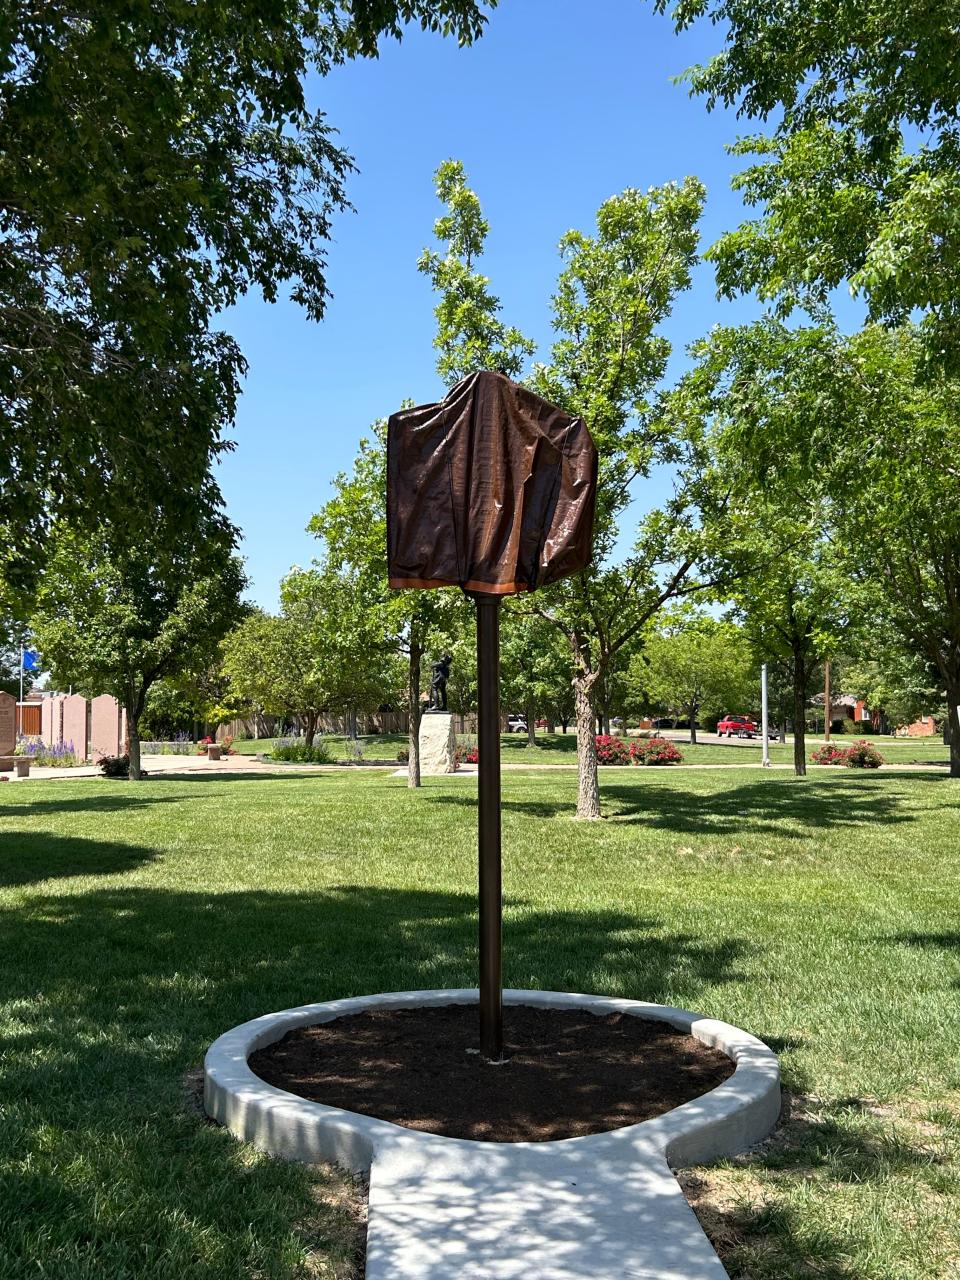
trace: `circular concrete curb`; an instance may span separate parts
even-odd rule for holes
[[[680,1009],[645,1002],[564,992],[505,990],[504,1004],[551,1008],[582,1008],[601,1015],[615,1012],[664,1021],[727,1054],[737,1065],[732,1076],[708,1093],[642,1123],[602,1133],[548,1143],[494,1144],[449,1138],[404,1128],[386,1121],[303,1099],[266,1083],[254,1074],[246,1061],[254,1051],[276,1041],[294,1028],[317,1024],[375,1008],[417,1007],[478,1002],[476,988],[376,994],[302,1006],[266,1015],[240,1025],[220,1036],[209,1049],[204,1062],[204,1104],[206,1112],[238,1137],[273,1155],[304,1162],[333,1161],[362,1174],[368,1172],[375,1155],[400,1141],[427,1149],[509,1147],[578,1148],[585,1157],[610,1158],[625,1145],[659,1153],[675,1166],[702,1162],[738,1153],[766,1137],[776,1123],[781,1105],[779,1067],[775,1054],[757,1038],[729,1024]]]

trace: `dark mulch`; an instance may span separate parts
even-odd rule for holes
[[[723,1054],[662,1023],[620,1014],[599,1017],[586,1012],[511,1006],[504,1009],[508,1063],[487,1064],[478,1055],[478,1007],[474,1005],[373,1011],[294,1031],[250,1057],[250,1067],[267,1082],[306,1098],[446,1136],[495,1141],[549,1141],[605,1131],[644,1121],[712,1089],[732,1074],[735,1065]]]

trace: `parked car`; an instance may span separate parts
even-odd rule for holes
[[[507,731],[511,733],[528,733],[528,727],[525,716],[507,716]]]
[[[718,736],[737,736],[741,738],[752,738],[759,732],[758,727],[749,717],[728,716],[718,722],[717,729]]]

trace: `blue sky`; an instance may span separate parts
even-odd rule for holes
[[[325,111],[360,169],[348,185],[355,211],[337,218],[327,277],[333,296],[323,323],[311,323],[295,304],[248,297],[224,319],[251,364],[235,427],[236,450],[221,466],[220,478],[231,516],[242,528],[253,600],[274,608],[279,580],[292,564],[307,564],[318,549],[304,525],[329,494],[332,477],[350,466],[358,441],[374,419],[394,411],[405,397],[424,403],[443,393],[434,369],[432,293],[414,265],[440,211],[431,180],[437,164],[450,156],[463,161],[491,227],[484,267],[504,305],[504,316],[546,347],[551,339],[549,301],[558,268],[557,241],[571,226],[590,230],[599,203],[628,186],[644,188],[696,173],[709,189],[702,229],[704,247],[740,219],[741,205],[728,184],[736,166],[723,147],[751,128],[727,112],[708,113],[670,78],[717,50],[720,33],[708,26],[681,37],[642,0],[501,0],[480,43],[470,49],[412,30],[401,44],[385,43],[379,60],[352,64],[308,85],[311,103]],[[718,303],[711,270],[703,265],[665,328],[674,345],[671,377],[682,369],[684,346],[715,324],[747,319],[759,310],[753,302]],[[634,510],[655,506],[668,481],[661,476],[639,484]]]

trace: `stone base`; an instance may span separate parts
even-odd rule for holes
[[[444,712],[428,712],[422,716],[419,731],[420,772],[422,776],[446,775],[456,771],[455,749],[456,743],[452,714]]]

